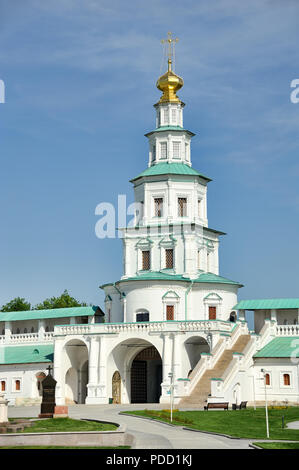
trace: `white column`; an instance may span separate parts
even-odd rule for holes
[[[272,309],[271,312],[271,320],[273,321],[277,321],[277,311],[276,309]]]
[[[166,333],[163,337],[163,357],[162,361],[163,379],[161,386],[162,391],[160,399],[160,403],[169,403],[170,397],[169,390],[170,392],[170,379],[168,374],[173,371],[173,353],[174,335],[171,333]]]
[[[163,366],[163,383],[168,383],[169,381],[168,373],[171,371],[172,348],[171,340],[170,335],[166,333],[163,337],[163,356],[162,360]]]
[[[38,337],[39,341],[44,341],[45,333],[45,320],[41,319],[38,322]]]
[[[89,359],[89,384],[93,385],[98,383],[97,382],[98,376],[97,370],[98,372],[98,364],[99,344],[98,339],[95,335],[90,338]]]
[[[99,353],[99,384],[102,385],[106,385],[106,359],[105,342],[105,338],[106,337],[103,336],[99,337],[100,342]]]
[[[127,321],[127,313],[126,298],[124,298],[122,299],[123,305],[123,322],[126,323]]]
[[[181,377],[181,354],[182,348],[180,344],[180,338],[179,334],[174,333],[173,340],[173,366],[174,380],[176,380]]]
[[[61,339],[55,339],[54,344],[54,369],[53,373],[54,375],[54,379],[57,381],[55,393],[56,395],[56,405],[65,405],[65,396],[64,389],[65,383],[63,363],[63,344]]]
[[[98,375],[99,379],[98,382],[98,392],[97,403],[101,403],[105,404],[108,403],[107,388],[107,371],[106,366],[107,362],[106,343],[106,336],[100,336],[99,339],[100,343],[99,344],[99,350],[98,371]]]
[[[97,403],[96,394],[98,382],[98,368],[99,348],[99,344],[98,337],[94,336],[90,336],[89,355],[88,365],[89,369],[89,381],[87,385],[88,394],[85,402],[87,404]]]
[[[11,322],[6,321],[5,324],[5,342],[9,342],[11,337],[12,331],[12,327]]]

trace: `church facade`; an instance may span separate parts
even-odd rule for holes
[[[71,403],[104,404],[109,403],[168,403],[172,392],[176,405],[184,407],[202,407],[208,402],[226,401],[234,405],[243,401],[259,404],[264,402],[266,392],[269,402],[299,404],[298,350],[299,346],[299,299],[274,299],[238,301],[238,291],[243,285],[219,274],[219,248],[222,231],[209,227],[207,209],[207,188],[211,179],[194,169],[191,162],[191,141],[194,133],[184,128],[183,119],[184,104],[176,94],[184,82],[172,69],[172,61],[170,56],[167,72],[158,79],[157,86],[162,93],[160,100],[154,105],[156,116],[154,130],[146,134],[149,144],[148,168],[131,180],[134,188],[136,208],[134,225],[123,229],[123,276],[119,280],[101,286],[105,293],[105,314],[97,307],[91,307],[23,312],[0,313],[0,388],[12,405],[40,402],[43,378],[50,363],[53,367],[56,385],[56,404],[61,405]],[[247,310],[254,311],[254,330],[250,331],[244,315]]]

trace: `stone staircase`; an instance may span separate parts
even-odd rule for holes
[[[180,407],[183,406],[194,406],[203,408],[208,397],[211,392],[211,378],[221,378],[233,358],[233,352],[242,353],[245,348],[249,342],[252,337],[248,334],[244,334],[239,337],[233,347],[224,351],[212,369],[208,369],[199,380],[190,395],[182,398],[179,403]]]

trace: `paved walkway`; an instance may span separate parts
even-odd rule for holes
[[[295,422],[287,423],[286,427],[289,429],[299,430],[299,421],[293,421]]]
[[[69,406],[69,416],[73,418],[80,418],[101,419],[104,421],[110,421],[125,425],[128,433],[135,437],[135,448],[138,449],[235,449],[248,449],[251,441],[243,439],[230,439],[225,437],[196,432],[188,431],[176,426],[170,426],[166,424],[158,422],[130,416],[120,415],[120,411],[127,411],[139,409],[145,409],[148,405],[133,405],[79,405]],[[9,417],[37,417],[40,409],[38,406],[30,407],[9,407]],[[160,404],[155,405],[151,404],[150,409],[157,409],[161,408]]]

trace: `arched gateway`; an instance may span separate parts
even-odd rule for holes
[[[161,395],[162,371],[162,362],[160,354],[154,346],[146,348],[137,354],[132,363],[131,370],[131,403],[158,403]]]

